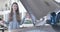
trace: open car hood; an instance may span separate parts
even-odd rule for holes
[[[56,10],[54,9],[58,9],[59,6],[52,0],[20,0],[26,9],[28,13],[32,13],[36,18],[36,19],[40,20],[39,19],[45,16],[50,12],[52,12]]]

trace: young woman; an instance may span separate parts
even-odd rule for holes
[[[15,2],[14,2],[11,7],[11,11],[9,15],[9,21],[8,19],[9,23],[8,29],[11,31],[13,29],[18,29],[19,28],[19,24],[21,20],[19,12],[19,8],[17,3]]]

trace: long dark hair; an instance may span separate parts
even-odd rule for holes
[[[17,5],[17,9],[16,12],[15,10],[16,14],[17,21],[20,21],[21,20],[19,12],[19,8],[17,3],[15,2],[14,2],[11,7],[11,13],[10,11],[9,21],[12,21],[13,19],[13,10],[12,6],[15,4]]]

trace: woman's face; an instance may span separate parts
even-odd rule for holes
[[[14,13],[17,9],[17,5],[15,4],[13,4],[12,9],[13,7],[13,11]]]

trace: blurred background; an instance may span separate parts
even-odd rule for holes
[[[19,11],[21,15],[21,19],[23,19],[26,16],[26,17],[23,23],[23,25],[20,25],[20,27],[31,27],[34,26],[33,22],[30,16],[30,14],[27,11],[24,5],[22,3],[20,0],[0,0],[0,32],[1,32],[1,30],[4,31],[5,30],[5,32],[8,32],[8,28],[7,27],[9,26],[7,25],[8,23],[5,23],[5,22],[8,22],[8,18],[7,18],[8,16],[7,15],[8,15],[8,13],[10,13],[10,10],[11,10],[11,6],[13,2],[17,2],[19,6]],[[48,11],[48,13],[46,13],[46,15],[45,15],[41,13],[42,15],[44,15],[43,17],[40,17],[41,15],[39,14],[37,16],[39,16],[39,20],[37,19],[35,23],[36,24],[36,26],[44,25],[47,24],[48,22],[46,22],[50,20],[50,16],[52,16],[50,15],[51,12]],[[53,0],[51,2],[53,1],[55,5],[56,4],[57,7],[59,7],[59,8],[56,9],[51,8],[52,6],[50,7],[49,4],[45,2],[49,7],[54,10],[54,12],[56,12],[57,15],[60,12],[60,0]],[[34,2],[35,3],[34,1],[32,1],[32,4]],[[45,0],[49,2],[49,0]],[[40,5],[38,4],[38,5],[36,5],[39,8],[38,5]],[[58,25],[60,25],[60,21]],[[36,8],[35,6],[34,8]],[[37,10],[39,10],[38,8]],[[32,11],[33,13],[34,11]],[[35,14],[37,14],[35,13]],[[31,3],[30,3],[31,4]],[[51,3],[50,3],[51,4]],[[31,6],[32,7],[32,6]],[[33,10],[33,9],[32,9]],[[42,9],[43,10],[43,9]],[[52,11],[52,10],[51,11]],[[39,13],[39,12],[38,12]],[[35,15],[34,15],[35,16]],[[39,16],[40,15],[40,16]],[[49,24],[48,24],[49,25]],[[6,29],[6,30],[5,30]]]

